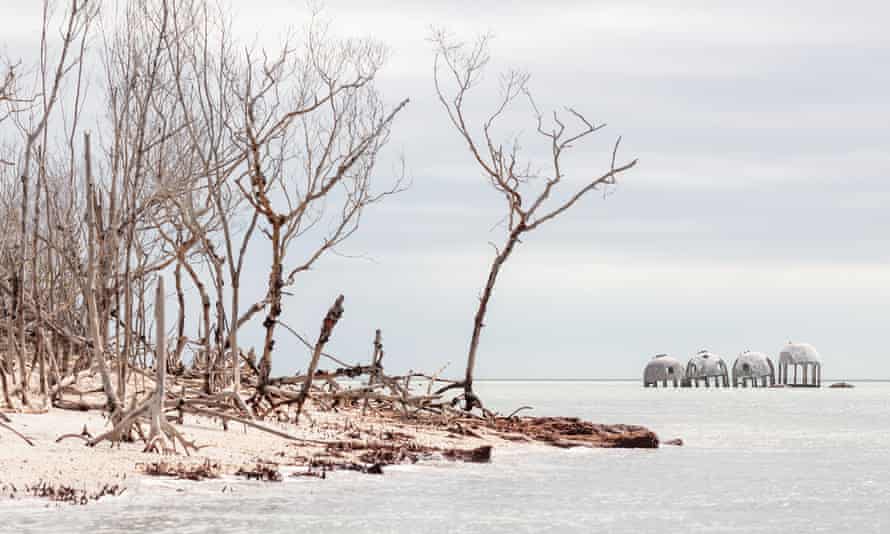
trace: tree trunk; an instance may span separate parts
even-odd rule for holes
[[[232,373],[233,385],[233,392],[237,395],[240,389],[240,351],[238,345],[237,330],[238,332],[239,294],[240,283],[237,277],[233,277],[232,283],[231,314],[231,323],[229,327],[229,343],[232,356],[232,361],[233,369]]]
[[[10,409],[13,405],[9,396],[9,389],[6,372],[5,371],[5,354],[0,361],[0,384],[2,384],[3,395],[5,403]]]
[[[162,435],[161,423],[164,416],[163,406],[166,393],[166,369],[167,365],[165,319],[165,299],[164,280],[163,276],[159,276],[157,282],[155,304],[155,321],[156,325],[155,346],[155,362],[157,369],[157,382],[155,395],[150,412],[150,424],[149,447],[152,439]]]
[[[182,251],[178,260],[178,265],[182,266],[192,280],[199,293],[201,301],[203,333],[201,340],[202,348],[200,362],[203,367],[204,383],[203,387],[206,394],[211,394],[210,375],[211,360],[210,356],[211,348],[210,326],[211,328],[210,309],[211,305],[210,300],[206,287],[193,267],[186,262]]]
[[[133,317],[132,278],[130,262],[131,262],[132,240],[132,231],[130,231],[128,237],[125,255],[124,294],[124,341],[123,350],[119,357],[118,379],[119,383],[119,394],[125,403],[127,391],[126,385],[127,381],[127,370],[131,355],[133,351]]]
[[[181,356],[187,341],[184,331],[185,327],[185,308],[184,295],[182,285],[181,264],[177,263],[174,272],[174,278],[177,297],[177,301],[179,310],[177,325],[177,343],[173,359],[174,365],[179,365],[181,361]]]
[[[22,189],[21,212],[21,232],[19,248],[19,256],[16,278],[18,291],[16,297],[16,326],[18,343],[17,350],[19,364],[20,394],[23,405],[30,405],[28,394],[28,375],[26,363],[26,348],[24,306],[26,255],[27,235],[26,222],[28,210],[29,179],[27,169],[21,177]],[[28,153],[24,156],[30,160],[30,142],[26,149]]]
[[[86,204],[88,233],[87,239],[88,251],[87,281],[85,286],[84,295],[87,305],[89,329],[92,340],[93,357],[98,365],[109,409],[113,415],[118,413],[120,409],[120,404],[112,383],[105,359],[105,349],[102,340],[95,293],[96,277],[95,239],[96,239],[94,210],[95,206],[93,201],[94,187],[91,169],[90,138],[88,133],[84,133],[85,153],[85,163],[87,183],[87,200]]]
[[[282,274],[282,253],[280,245],[282,218],[270,217],[269,221],[272,227],[271,236],[271,241],[273,253],[273,260],[272,267],[269,277],[269,300],[270,310],[263,324],[266,330],[262,356],[259,367],[260,375],[258,393],[263,394],[265,388],[268,384],[271,371],[271,354],[274,348],[274,331],[282,310],[281,304],[283,283]]]
[[[46,396],[48,389],[46,367],[46,347],[44,341],[44,335],[42,330],[39,326],[35,326],[35,349],[38,360],[37,360],[39,371],[39,390],[42,396]]]
[[[210,381],[212,390],[216,389],[217,385],[221,388],[225,388],[226,373],[217,371],[225,368],[224,345],[223,339],[224,333],[225,318],[223,286],[222,258],[216,256],[212,249],[208,252],[212,258],[216,274],[215,281],[216,299],[215,303],[216,313],[216,324],[213,339],[215,348],[213,352]]]
[[[470,411],[477,402],[472,388],[475,368],[476,356],[487,309],[500,269],[512,252],[525,226],[521,226],[510,233],[505,248],[497,254],[491,266],[487,282],[479,301],[479,306],[474,318],[474,326],[470,344],[464,382],[465,400],[465,408]]]
[[[16,363],[14,359],[13,352],[17,356],[18,352],[16,347],[15,326],[14,315],[6,319],[7,339],[7,351],[5,355],[7,357],[8,369],[13,385],[13,390],[15,387],[16,380],[15,373],[15,369]],[[14,292],[11,301],[11,306],[14,310],[17,300],[17,296]],[[7,396],[7,402],[10,408],[14,406]],[[15,292],[15,282],[13,279],[13,289]],[[16,394],[12,393],[13,397]]]
[[[34,214],[33,219],[31,255],[32,287],[34,303],[38,315],[40,315],[41,303],[41,294],[38,281],[38,238],[40,222],[40,200],[45,172],[45,166],[41,165],[35,189]],[[41,327],[35,324],[34,328],[35,336],[35,350],[39,371],[39,392],[45,397],[47,390],[47,380],[44,350]]]

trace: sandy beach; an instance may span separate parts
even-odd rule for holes
[[[306,466],[309,461],[337,460],[341,462],[357,461],[361,451],[338,451],[337,458],[332,458],[325,445],[291,441],[230,421],[228,430],[224,430],[220,422],[208,417],[186,415],[180,430],[201,449],[190,454],[162,455],[142,452],[142,441],[111,446],[107,442],[89,448],[82,439],[72,438],[56,441],[61,435],[81,433],[84,428],[94,436],[108,428],[106,418],[99,412],[79,412],[51,409],[45,414],[9,414],[13,427],[31,440],[33,447],[9,432],[0,432],[0,491],[5,496],[16,496],[24,488],[46,483],[53,486],[66,486],[92,493],[109,484],[126,485],[129,478],[142,476],[146,464],[162,461],[175,465],[198,466],[207,461],[220,464],[221,474],[233,474],[242,468],[252,468],[258,463],[284,467]],[[289,433],[298,438],[320,442],[393,442],[393,435],[401,437],[401,443],[412,449],[469,449],[491,444],[497,448],[517,445],[481,429],[477,434],[481,437],[459,436],[446,431],[397,423],[370,416],[362,418],[351,412],[313,412],[299,425],[265,422],[267,426]]]

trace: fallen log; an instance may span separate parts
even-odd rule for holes
[[[572,417],[515,417],[511,418],[495,418],[487,426],[499,434],[522,435],[536,441],[544,442],[559,447],[636,448],[658,448],[659,442],[657,435],[647,428],[640,426],[618,424],[614,425],[595,424]]]
[[[52,401],[53,407],[64,410],[73,411],[84,411],[97,410],[99,411],[107,409],[107,403],[91,403],[84,401],[77,401],[61,399],[56,399]]]

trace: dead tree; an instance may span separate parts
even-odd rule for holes
[[[13,68],[9,68],[0,86],[0,102],[14,104],[11,110],[1,115],[4,119],[11,116],[21,133],[22,146],[16,162],[2,162],[15,165],[21,187],[19,191],[19,240],[15,248],[16,266],[13,273],[12,286],[16,292],[13,313],[15,324],[15,339],[9,339],[17,354],[19,375],[18,388],[23,405],[29,405],[29,366],[27,362],[26,313],[26,301],[31,292],[27,286],[27,277],[36,278],[37,258],[28,256],[29,248],[33,255],[36,250],[36,236],[39,211],[35,216],[29,233],[29,210],[39,205],[39,192],[42,182],[38,177],[36,198],[31,188],[34,184],[32,169],[37,168],[41,176],[45,169],[47,149],[47,126],[58,103],[65,78],[83,58],[83,48],[77,49],[77,40],[85,38],[96,11],[93,5],[75,0],[70,3],[61,30],[61,46],[57,60],[51,65],[48,56],[48,35],[51,16],[49,2],[42,3],[43,20],[40,44],[40,63],[37,72],[37,94],[31,96],[15,95],[16,76]],[[39,325],[35,332],[38,349],[41,335]],[[41,384],[45,384],[45,365],[41,370]],[[31,295],[37,303],[38,296]]]
[[[616,183],[617,176],[635,166],[637,159],[622,164],[617,161],[621,137],[617,138],[611,152],[611,164],[605,172],[592,173],[581,171],[586,175],[564,201],[551,198],[561,186],[566,186],[567,170],[562,166],[565,153],[590,135],[604,128],[606,124],[595,124],[573,108],[566,108],[563,114],[552,112],[551,121],[546,121],[535,105],[528,87],[529,74],[513,70],[502,76],[499,100],[493,105],[493,111],[476,126],[472,118],[466,115],[466,102],[473,88],[478,85],[489,59],[489,36],[483,36],[470,46],[454,42],[445,31],[435,31],[431,39],[435,47],[434,78],[437,95],[452,125],[466,144],[473,161],[481,170],[492,188],[501,196],[505,206],[504,224],[506,235],[501,245],[492,245],[495,253],[474,317],[464,381],[441,388],[440,392],[455,388],[463,388],[464,407],[468,411],[482,405],[473,391],[473,379],[477,353],[489,303],[502,268],[524,236],[561,215],[578,203],[586,194]],[[495,130],[505,113],[520,97],[527,100],[536,120],[536,133],[549,146],[549,161],[540,166],[522,159],[518,140],[506,145],[497,139]]]
[[[106,348],[101,334],[100,319],[96,295],[98,260],[94,244],[97,225],[95,216],[97,207],[94,202],[95,185],[93,181],[91,147],[89,133],[84,133],[84,151],[87,187],[86,223],[88,228],[87,244],[88,250],[87,276],[83,289],[84,299],[87,305],[87,320],[92,343],[93,359],[99,369],[109,411],[116,416],[122,406],[112,382],[106,360]]]
[[[155,312],[156,332],[155,347],[156,383],[154,392],[134,408],[122,414],[119,421],[108,431],[88,441],[88,446],[94,446],[104,441],[119,442],[134,427],[145,442],[144,452],[172,453],[176,451],[177,442],[182,446],[183,452],[189,455],[189,449],[198,449],[194,443],[186,440],[179,431],[168,422],[165,413],[166,387],[166,364],[165,301],[163,277],[159,277],[156,288],[155,303]],[[149,423],[149,433],[146,437],[141,428],[143,422]]]
[[[195,166],[196,186],[188,197],[173,199],[182,220],[181,226],[196,238],[195,254],[206,261],[215,292],[215,324],[204,331],[205,353],[213,356],[205,363],[208,390],[214,390],[231,380],[231,387],[220,393],[240,407],[243,403],[238,395],[241,380],[237,331],[243,323],[239,321],[240,281],[247,249],[256,228],[259,214],[251,209],[233,182],[244,171],[245,155],[231,140],[230,129],[237,106],[236,73],[238,64],[235,42],[228,30],[230,23],[229,16],[200,0],[188,0],[179,3],[171,21],[172,30],[166,52],[173,77],[176,97],[180,113],[187,118],[184,128]],[[232,225],[249,217],[250,221],[243,232],[238,233]],[[209,295],[201,286],[202,309],[209,309]],[[230,294],[228,311],[224,303],[226,286]],[[224,376],[223,371],[229,363],[232,368],[231,376]],[[225,359],[227,348],[231,355],[230,362]]]
[[[372,187],[372,171],[396,116],[407,104],[407,99],[387,110],[374,86],[374,80],[383,63],[385,52],[382,46],[372,41],[331,41],[317,28],[311,28],[306,46],[301,50],[286,44],[280,54],[258,61],[249,53],[239,100],[242,112],[238,129],[244,132],[241,149],[247,164],[246,178],[249,183],[237,182],[245,198],[258,215],[271,252],[267,294],[262,305],[251,309],[251,313],[269,307],[263,324],[265,335],[259,367],[259,386],[254,401],[255,406],[264,399],[270,379],[276,327],[282,312],[284,289],[293,283],[298,274],[309,270],[327,252],[337,247],[357,230],[365,208],[403,189],[400,178],[388,189],[376,193]],[[285,260],[298,236],[304,247],[304,256],[292,263]]]
[[[163,426],[167,424],[164,408],[164,403],[166,396],[167,364],[165,318],[165,302],[166,296],[164,286],[164,279],[161,275],[157,282],[155,300],[155,324],[156,328],[155,343],[156,390],[148,409],[150,428],[145,450],[164,451],[168,449],[164,441],[164,431],[169,429]]]
[[[210,414],[236,422],[249,412],[238,391],[242,387],[257,400],[253,409],[298,403],[298,413],[310,396],[323,407],[372,400],[383,413],[395,405],[405,417],[410,411],[437,410],[435,396],[410,396],[408,382],[382,373],[382,344],[378,335],[372,365],[347,365],[330,372],[319,369],[319,358],[342,311],[342,298],[328,313],[304,376],[270,379],[273,345],[287,287],[358,230],[365,208],[404,188],[403,175],[381,187],[371,177],[395,120],[408,101],[386,104],[374,84],[387,53],[372,40],[334,40],[314,25],[304,46],[286,44],[278,55],[243,50],[229,35],[224,10],[201,0],[153,0],[128,2],[105,16],[98,34],[88,31],[99,4],[88,0],[68,0],[61,11],[63,47],[46,47],[46,21],[39,67],[28,70],[0,60],[0,121],[14,139],[11,149],[0,141],[0,222],[8,231],[0,235],[0,385],[5,405],[38,392],[32,379],[39,374],[40,393],[60,409],[95,409],[110,412],[110,430],[95,438],[84,436],[92,445],[141,438],[146,450],[165,452],[181,445],[187,453],[193,447],[168,423],[165,412]],[[266,295],[241,311],[238,291],[249,243],[260,232],[273,260]],[[147,295],[156,276],[175,276],[178,308],[175,347],[167,344],[163,287],[154,300],[156,335],[149,333],[152,304]],[[259,365],[240,355],[237,330],[265,311],[265,338]],[[101,380],[102,402],[85,402],[66,399],[87,377]],[[187,294],[192,288],[200,294],[200,327],[189,333]],[[85,63],[103,68],[99,95],[82,82]],[[99,135],[89,136],[80,125],[100,98]],[[174,373],[180,355],[193,349],[200,369]],[[373,375],[362,391],[347,391],[335,380]],[[20,72],[32,73],[34,93],[22,99],[16,89]],[[88,43],[98,43],[96,60],[83,58],[94,49]],[[238,375],[244,359],[247,363],[245,378]],[[66,34],[69,15],[77,20]],[[201,372],[209,379],[200,389]]]

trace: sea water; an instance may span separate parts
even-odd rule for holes
[[[157,479],[138,479],[124,495],[82,507],[32,500],[0,503],[0,531],[20,533],[121,532],[183,533],[196,532],[387,532],[432,534],[443,532],[744,532],[828,532],[873,533],[890,532],[890,383],[856,383],[856,389],[644,389],[636,382],[480,382],[476,389],[490,408],[506,413],[522,405],[534,406],[533,415],[575,415],[595,422],[641,424],[654,429],[662,439],[683,438],[684,446],[649,450],[558,449],[540,446],[495,449],[492,463],[483,465],[440,462],[387,468],[384,476],[337,472],[326,480],[286,478],[282,483],[259,483],[228,479],[196,483]]]

